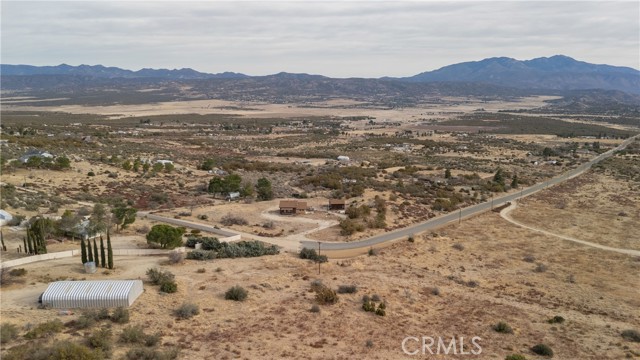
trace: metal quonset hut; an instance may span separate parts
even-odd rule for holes
[[[143,293],[143,284],[141,280],[97,280],[95,281],[59,281],[50,283],[46,290],[42,295],[42,305],[55,308],[95,308],[128,307]]]

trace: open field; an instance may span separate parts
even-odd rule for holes
[[[273,104],[262,101],[191,100],[124,105],[56,104],[50,98],[40,106],[29,99],[3,99],[1,208],[14,215],[47,216],[58,226],[67,209],[78,220],[96,215],[95,204],[103,204],[107,209],[135,208],[139,215],[127,229],[111,232],[115,248],[148,248],[145,237],[156,222],[143,217],[148,213],[238,232],[244,240],[256,239],[295,251],[303,240],[349,242],[399,229],[536,184],[577,167],[619,144],[638,129],[626,123],[586,122],[565,113],[562,117],[505,113],[515,109],[533,111],[555,97],[530,97],[498,101],[469,97],[443,97],[411,106],[386,106],[360,98]],[[58,318],[66,322],[78,319],[78,314],[61,316],[57,310],[37,309],[37,297],[54,279],[144,279],[147,268],[158,267],[174,272],[179,291],[167,295],[147,281],[143,294],[130,310],[132,323],[161,334],[160,349],[181,348],[181,358],[399,359],[412,357],[403,353],[402,342],[406,337],[464,337],[464,351],[472,350],[471,337],[481,337],[482,359],[501,359],[518,352],[537,360],[530,347],[541,342],[551,346],[557,359],[617,359],[640,355],[640,346],[619,336],[623,330],[640,330],[637,257],[595,249],[516,226],[491,211],[410,239],[400,239],[360,256],[344,251],[322,265],[289,253],[251,258],[188,260],[172,266],[165,257],[116,257],[116,270],[84,274],[79,257],[24,265],[27,274],[0,288],[1,321],[17,324],[21,336],[30,325]],[[636,234],[640,232],[640,142],[636,141],[625,150],[581,176],[526,198],[512,214],[517,220],[532,227],[612,247],[640,250]],[[316,302],[310,283],[317,278],[334,291],[341,285],[356,285],[356,294],[339,294],[337,304],[319,306],[320,312],[309,311]],[[27,255],[14,252],[26,234],[24,226],[2,227],[8,251],[2,253],[2,261]],[[61,232],[50,233],[47,243],[49,253],[80,247]],[[361,310],[363,295],[378,295],[386,305],[386,317]],[[82,342],[94,329],[78,329],[71,324],[53,338]],[[281,200],[305,200],[308,207],[291,216],[278,215]],[[200,313],[191,319],[178,320],[173,311],[185,301],[199,305]],[[245,302],[225,301],[224,292],[236,284],[250,292]],[[329,199],[345,199],[346,210],[326,212]],[[27,155],[34,150],[48,151],[54,160],[33,160]],[[513,334],[497,333],[491,327],[503,320],[513,328]],[[10,346],[34,346],[22,336],[2,347],[4,356]],[[123,358],[130,345],[115,348],[112,358]],[[117,337],[125,326],[112,323],[112,331]],[[563,316],[565,323],[547,323],[553,316]],[[138,91],[141,99],[162,90]],[[213,236],[209,234],[188,231],[188,235]],[[113,224],[110,216],[102,224]]]
[[[417,237],[414,243],[403,241],[383,250],[377,255],[324,263],[318,276],[316,264],[285,254],[254,259],[231,259],[208,262],[187,261],[184,265],[167,266],[161,258],[117,258],[117,270],[108,274],[82,275],[77,258],[25,266],[28,272],[25,285],[12,285],[2,289],[2,320],[18,324],[35,323],[58,317],[56,310],[36,310],[35,300],[50,278],[139,278],[148,267],[161,265],[176,274],[179,290],[176,294],[162,295],[150,284],[145,285],[146,291],[131,309],[131,322],[162,333],[162,344],[180,346],[184,358],[207,358],[214,352],[218,358],[317,358],[320,350],[325,358],[411,358],[403,354],[401,344],[406,336],[481,337],[482,358],[503,358],[506,354],[521,353],[534,358],[527,348],[541,342],[550,345],[559,359],[617,359],[640,350],[638,345],[621,340],[621,330],[640,327],[637,309],[640,305],[634,275],[640,268],[640,262],[634,257],[600,251],[530,232],[507,223],[493,212],[470,219],[459,226],[451,226]],[[334,288],[343,284],[356,284],[359,290],[355,295],[343,294],[337,304],[322,306],[319,314],[308,312],[315,300],[308,287],[314,278]],[[362,311],[360,297],[366,294],[380,296],[387,303],[387,316],[381,317]],[[200,305],[201,313],[191,320],[176,320],[171,312],[186,300]],[[224,300],[223,291],[237,284],[249,289],[249,299],[241,304]],[[490,329],[497,321],[506,321],[514,330],[514,334],[499,334]],[[545,321],[557,315],[564,317],[566,323],[551,325]],[[80,340],[82,333],[72,332],[65,336]],[[546,272],[536,272],[537,263],[545,264]],[[121,327],[117,325],[113,328],[117,335]],[[433,295],[433,288],[439,289],[439,295]]]

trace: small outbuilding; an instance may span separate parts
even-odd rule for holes
[[[329,210],[345,210],[346,202],[344,199],[330,199],[329,202]]]
[[[98,308],[129,307],[143,293],[143,284],[141,280],[98,280],[94,281],[59,281],[51,283],[49,285],[41,297],[42,305],[53,308]]]

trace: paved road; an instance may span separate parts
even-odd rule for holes
[[[519,192],[499,197],[492,198],[492,200],[461,209],[458,211],[433,218],[424,222],[401,229],[379,235],[360,241],[345,243],[333,243],[321,242],[321,249],[328,250],[349,250],[362,248],[366,248],[386,242],[402,238],[408,238],[411,234],[420,233],[438,227],[451,222],[489,210],[505,203],[513,201],[521,197],[528,196],[545,188],[567,180],[583,173],[596,163],[611,156],[614,152],[623,148],[640,136],[637,135],[624,141],[621,145],[602,154],[570,171],[542,183],[523,189]],[[305,248],[318,249],[318,241],[302,241],[301,245]]]
[[[229,237],[238,235],[238,234],[225,230],[216,228],[212,226],[204,224],[187,221],[178,219],[160,216],[146,212],[138,212],[137,216],[141,218],[146,218],[152,220],[163,222],[178,226],[182,226],[187,228],[196,229],[207,232],[214,233],[220,235],[224,237]]]

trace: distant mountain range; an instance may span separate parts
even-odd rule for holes
[[[630,68],[586,63],[563,55],[550,56],[523,61],[505,57],[490,58],[479,61],[467,62],[451,65],[432,71],[424,72],[410,77],[398,78],[384,77],[379,80],[419,83],[450,82],[487,84],[529,90],[579,90],[592,89],[619,90],[629,93],[640,94],[640,71]],[[73,66],[63,64],[56,66],[4,65],[0,66],[1,76],[65,75],[87,78],[118,79],[149,79],[182,80],[277,78],[284,80],[306,80],[327,81],[333,79],[317,75],[282,73],[266,76],[249,76],[241,73],[227,72],[214,74],[199,72],[190,68],[176,69],[143,69],[134,71],[113,67],[83,65]]]
[[[602,111],[612,107],[626,110],[617,113],[640,113],[640,71],[630,68],[591,64],[575,60],[563,55],[523,61],[506,58],[494,58],[452,65],[406,78],[332,78],[319,75],[281,73],[264,76],[252,76],[230,72],[210,74],[188,69],[145,69],[134,71],[114,67],[79,65],[38,66],[22,65],[0,65],[1,89],[6,92],[31,97],[33,101],[21,100],[21,104],[36,106],[74,104],[93,105],[126,104],[202,99],[219,99],[235,101],[261,101],[277,103],[314,102],[337,98],[349,98],[387,108],[412,106],[426,102],[438,102],[443,97],[475,97],[489,101],[533,95],[548,95],[563,96],[563,102],[555,102],[555,107],[584,111],[591,109]]]
[[[399,79],[404,81],[419,82],[434,82],[438,81],[451,82],[476,82],[527,89],[575,90],[592,89],[618,90],[636,94],[640,93],[640,71],[631,68],[592,64],[576,60],[567,56],[557,55],[548,58],[544,57],[522,61],[504,57],[486,59],[479,61],[461,63],[447,66],[434,71],[426,72],[413,76]]]
[[[136,71],[127,70],[116,67],[107,67],[100,65],[85,65],[73,66],[65,64],[54,66],[11,65],[2,64],[0,67],[0,74],[3,76],[21,76],[44,75],[68,75],[83,76],[99,78],[151,78],[176,80],[185,79],[209,79],[216,78],[221,79],[244,78],[249,76],[237,73],[229,72],[214,74],[204,73],[188,68],[168,70],[170,69],[154,69],[146,68]]]

